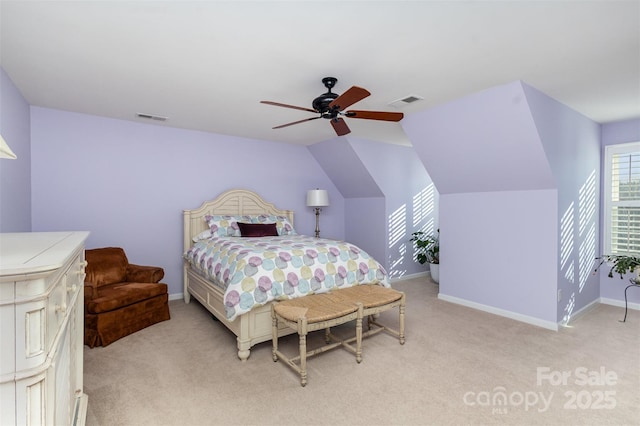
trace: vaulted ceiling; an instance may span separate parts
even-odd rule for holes
[[[171,1],[0,1],[0,64],[31,105],[161,125],[258,139],[308,145],[337,136],[327,120],[319,119],[275,130],[275,126],[316,116],[310,112],[261,104],[262,99],[309,108],[313,99],[326,91],[320,80],[328,75],[339,78],[333,92],[342,93],[354,84],[368,89],[372,95],[353,105],[353,109],[413,113],[495,86],[519,79],[599,123],[640,117],[640,1],[623,1]],[[410,144],[401,124],[346,118],[353,136],[392,143]],[[394,101],[413,95],[424,99],[401,106],[389,105]],[[165,122],[137,117],[138,113],[169,118]]]

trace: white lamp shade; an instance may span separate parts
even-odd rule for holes
[[[328,191],[326,190],[314,189],[316,190],[309,190],[307,193],[307,206],[312,207],[318,207],[329,206],[329,202]]]
[[[17,157],[10,148],[2,136],[0,134],[0,158],[3,158],[16,159]]]

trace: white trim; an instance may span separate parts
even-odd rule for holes
[[[604,298],[601,297],[599,300],[600,303],[615,306],[624,308],[625,304],[623,300]],[[628,305],[628,309],[635,310],[640,310],[640,303],[629,302]]]
[[[602,253],[611,253],[611,211],[613,203],[611,199],[612,195],[612,178],[611,173],[612,157],[617,154],[627,154],[640,151],[640,142],[632,142],[614,145],[608,145],[604,147],[604,161],[603,192],[603,218],[604,224],[603,228]]]
[[[427,270],[426,272],[422,272],[413,274],[404,275],[400,277],[395,277],[391,279],[391,283],[396,282],[398,282],[412,279],[424,277],[428,277],[430,276]]]
[[[440,293],[438,295],[438,299],[483,311],[493,314],[512,319],[537,326],[554,331],[558,331],[559,327],[556,322],[547,321],[513,312],[478,303]]]
[[[183,299],[183,293],[174,293],[176,294],[171,294],[168,296],[168,300],[170,301],[174,300]]]
[[[600,303],[599,299],[597,299],[575,312],[573,312],[567,322],[562,321],[558,324],[563,327],[571,327],[572,322],[578,318],[581,317],[599,305]]]

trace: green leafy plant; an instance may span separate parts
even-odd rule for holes
[[[436,235],[429,235],[422,231],[413,232],[411,240],[414,244],[416,252],[416,258],[420,264],[428,263],[433,264],[439,264],[439,228]]]
[[[605,262],[612,265],[607,277],[613,277],[614,273],[618,274],[622,280],[625,274],[635,272],[636,268],[640,267],[640,257],[636,256],[622,255],[604,255],[595,259],[600,261],[594,271],[595,274]]]

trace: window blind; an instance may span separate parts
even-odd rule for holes
[[[611,158],[610,217],[610,232],[611,254],[625,254],[640,255],[640,151],[613,154]]]

